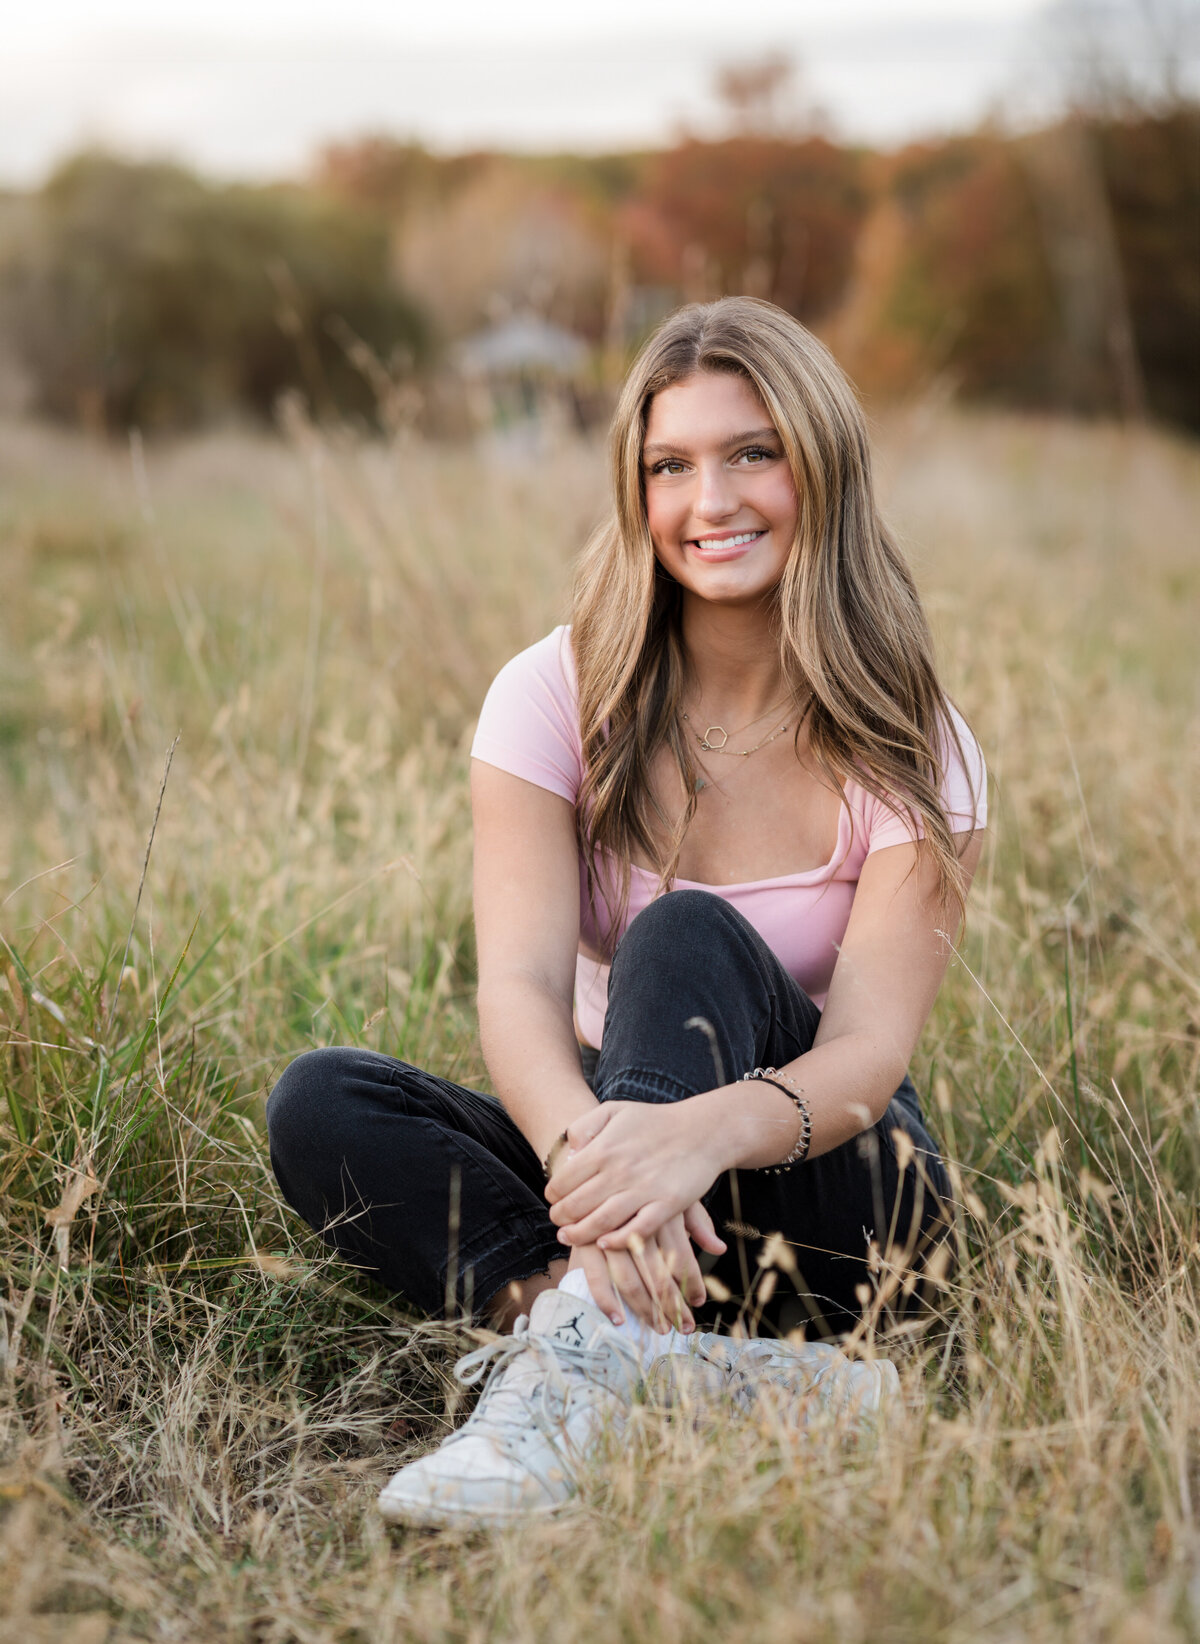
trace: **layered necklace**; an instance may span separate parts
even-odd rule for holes
[[[687,713],[681,710],[681,717],[688,727],[703,752],[741,758],[746,758],[773,742],[789,728],[789,721],[785,719],[750,748],[729,747],[730,739],[740,739],[746,731],[774,712],[786,702],[786,697],[733,733],[718,724],[709,725],[702,734],[694,729]]]

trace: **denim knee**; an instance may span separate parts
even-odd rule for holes
[[[288,1065],[275,1083],[266,1105],[268,1139],[273,1160],[285,1160],[290,1153],[311,1148],[323,1132],[328,1134],[332,1127],[331,1122],[343,1104],[346,1082],[350,1071],[347,1050],[341,1047],[322,1047],[305,1052]]]
[[[687,945],[707,937],[718,938],[727,932],[741,917],[728,901],[710,891],[688,888],[668,892],[652,901],[633,918],[615,952],[649,949],[668,959],[680,955]]]

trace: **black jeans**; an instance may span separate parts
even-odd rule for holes
[[[509,1281],[532,1276],[566,1253],[547,1214],[540,1161],[500,1102],[378,1053],[355,1047],[310,1050],[287,1067],[266,1106],[272,1162],[283,1192],[304,1219],[344,1256],[427,1314],[476,1312]],[[739,1311],[758,1328],[836,1335],[856,1326],[868,1301],[881,1296],[891,1317],[925,1304],[925,1267],[951,1227],[950,1186],[936,1147],[924,1126],[915,1089],[906,1077],[880,1122],[854,1140],[786,1172],[738,1169],[719,1178],[704,1200],[730,1249],[701,1263],[714,1280],[715,1298],[697,1310],[698,1323],[728,1327]],[[679,890],[655,900],[632,921],[613,958],[603,1045],[589,1079],[599,1100],[674,1102],[738,1078],[756,1065],[784,1065],[811,1047],[821,1014],[746,920],[726,901],[705,891]],[[773,1246],[771,1268],[758,1264],[769,1234],[783,1235]],[[711,1035],[688,1024],[698,1016],[711,1024]]]

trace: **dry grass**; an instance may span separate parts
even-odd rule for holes
[[[963,1262],[939,1329],[896,1347],[910,1399],[875,1445],[854,1453],[760,1420],[698,1433],[640,1409],[629,1444],[561,1520],[481,1537],[389,1534],[369,1510],[378,1483],[452,1418],[452,1329],[414,1323],[328,1266],[279,1202],[262,1149],[262,1098],[282,1060],[305,1044],[355,1040],[471,1078],[481,1074],[472,1018],[465,753],[472,709],[497,664],[560,617],[569,556],[601,498],[596,452],[564,445],[527,458],[319,440],[295,423],[286,444],[233,436],[131,454],[10,427],[0,442],[0,780],[2,1096],[0,1104],[0,1640],[107,1640],[699,1640],[1183,1641],[1200,1626],[1200,1314],[1197,1303],[1200,1015],[1195,536],[1200,474],[1195,449],[1158,435],[925,411],[880,429],[883,487],[928,589],[950,681],[987,748],[996,784],[993,837],[965,946],[925,1036],[916,1075],[961,1174]],[[137,895],[167,752],[179,732],[143,890]]]

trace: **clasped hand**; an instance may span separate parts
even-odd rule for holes
[[[567,1127],[567,1142],[545,1191],[561,1242],[572,1246],[597,1242],[603,1248],[630,1248],[632,1239],[654,1236],[671,1217],[688,1209],[710,1188],[719,1169],[686,1129],[685,1103],[660,1104],[616,1101],[601,1103]]]
[[[683,1104],[650,1104],[616,1101],[600,1105],[568,1126],[565,1147],[544,1192],[561,1241],[580,1254],[596,1301],[613,1312],[596,1288],[620,1292],[640,1316],[660,1330],[675,1322],[670,1301],[677,1285],[681,1301],[694,1305],[704,1298],[703,1282],[689,1239],[715,1255],[726,1249],[701,1201],[722,1166],[688,1132]],[[654,1303],[653,1316],[647,1316],[646,1299]],[[691,1322],[685,1305],[682,1311],[687,1329]]]

